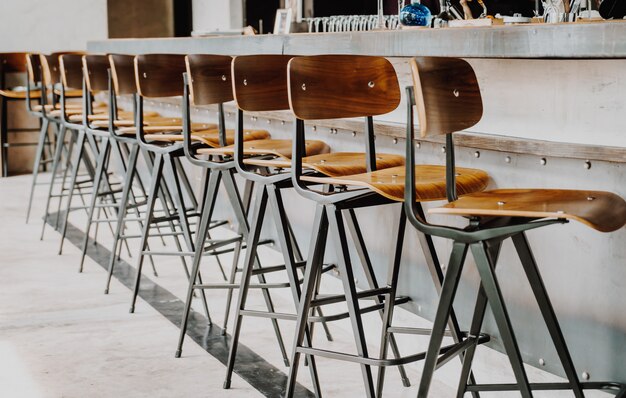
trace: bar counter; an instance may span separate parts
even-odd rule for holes
[[[424,29],[401,31],[159,39],[126,39],[89,42],[88,51],[100,53],[198,53],[235,55],[248,54],[360,54],[385,56],[392,60],[402,87],[411,84],[407,58],[418,55],[466,57],[476,70],[484,103],[483,120],[472,129],[455,135],[459,166],[481,168],[491,175],[490,188],[546,187],[608,190],[626,196],[624,163],[626,159],[626,74],[626,22],[607,22],[468,28]],[[529,235],[578,369],[591,375],[591,380],[605,379],[626,382],[626,319],[623,315],[626,299],[619,291],[626,291],[626,231],[622,229],[612,234],[599,234],[573,222],[568,228],[550,227]],[[499,272],[512,273],[503,287],[525,360],[529,364],[558,374],[562,372],[528,286],[513,283],[522,273],[511,246],[504,246]],[[419,251],[410,246],[404,252],[400,292],[413,298],[407,309],[432,320],[437,297]],[[384,281],[395,238],[384,233],[391,230],[399,208],[395,205],[372,212],[366,210],[357,212],[380,280]],[[334,150],[362,150],[362,120],[310,122],[307,129],[308,137],[325,140]],[[376,119],[377,151],[403,154],[406,120],[405,105],[401,104],[394,112]],[[250,115],[246,119],[246,128],[266,128],[277,138],[291,137],[294,117],[287,111]],[[294,193],[285,198],[298,240],[304,244],[309,241],[310,223],[314,211]],[[468,264],[460,289],[462,313],[469,314],[475,298],[478,277],[474,264]],[[444,164],[443,140],[428,138],[417,141],[419,160],[425,163]],[[151,104],[161,112],[180,115],[180,99]],[[201,121],[216,121],[215,108],[195,109],[194,117]],[[233,128],[235,121],[235,107],[227,104],[227,126]],[[435,242],[440,255],[450,253],[449,242]],[[450,218],[429,216],[433,222],[450,223]],[[486,332],[495,330],[493,319],[487,319]],[[415,242],[416,236],[410,230],[407,240]],[[490,345],[500,350],[497,337]],[[460,319],[462,325],[468,325],[469,318]]]

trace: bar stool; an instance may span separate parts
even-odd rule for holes
[[[27,144],[9,143],[8,136],[8,101],[24,101],[29,100],[26,106],[30,106],[30,99],[41,99],[41,90],[24,91],[24,87],[8,87],[9,82],[7,78],[9,74],[22,73],[27,71],[26,62],[27,53],[0,53],[0,146],[2,162],[2,177],[8,176],[8,161],[9,147],[16,146],[33,145]],[[33,129],[11,129],[16,132],[23,132],[34,131]]]
[[[566,223],[570,219],[575,219],[599,231],[608,232],[621,228],[626,222],[626,201],[609,192],[548,189],[501,189],[473,193],[460,189],[460,181],[468,177],[467,170],[455,167],[454,143],[452,133],[470,128],[481,120],[483,109],[478,83],[472,67],[465,60],[450,58],[419,57],[411,61],[415,90],[415,96],[412,87],[407,88],[408,106],[406,182],[395,184],[398,189],[389,197],[400,202],[404,197],[404,208],[411,223],[422,233],[454,240],[453,248],[441,289],[440,298],[426,355],[418,396],[427,398],[435,368],[457,355],[464,357],[457,397],[461,397],[467,392],[519,391],[523,397],[532,397],[532,390],[571,390],[576,397],[584,397],[583,389],[602,389],[623,396],[626,392],[626,386],[610,382],[580,382],[554,311],[528,243],[525,232],[540,227]],[[508,238],[512,239],[568,380],[566,383],[529,383],[495,270],[502,242]],[[419,204],[424,198],[419,190],[402,189],[406,186],[417,186],[428,180],[428,173],[423,173],[415,166],[413,114],[414,105],[418,112],[421,137],[446,134],[446,182],[438,187],[447,197],[449,204],[428,211],[433,214],[461,215],[469,219],[469,225],[464,229],[427,223]],[[469,378],[476,345],[481,342],[480,333],[487,305],[491,307],[501,339],[512,366],[517,384],[478,384]],[[445,326],[448,321],[468,249],[472,251],[479,273],[481,283],[470,328],[464,339],[452,350],[442,352],[441,347]],[[350,176],[352,184],[379,189],[387,189],[381,182],[390,178],[381,172]],[[384,172],[402,172],[389,169]]]
[[[247,216],[252,191],[256,181],[248,179],[245,183],[243,198],[241,197],[234,178],[236,169],[231,154],[231,148],[236,136],[247,144],[257,145],[278,141],[269,138],[269,133],[264,130],[238,130],[236,135],[234,130],[226,129],[223,103],[233,101],[233,92],[231,82],[231,57],[218,55],[188,55],[186,59],[187,71],[183,104],[183,110],[186,126],[190,126],[190,96],[195,105],[217,105],[218,111],[219,128],[213,132],[207,132],[200,135],[190,132],[188,128],[183,129],[184,146],[187,158],[193,163],[207,170],[206,176],[207,182],[202,213],[196,239],[196,251],[193,261],[193,266],[181,328],[176,357],[181,356],[193,294],[197,289],[227,289],[228,293],[222,333],[225,334],[233,289],[239,287],[235,282],[240,253],[249,235],[249,229]],[[195,275],[198,275],[202,255],[207,249],[202,249],[205,241],[205,237],[209,237],[209,248],[215,250],[226,244],[235,243],[234,254],[230,275],[226,283],[218,284],[214,283],[210,284],[195,283]],[[237,221],[237,236],[231,240],[214,241],[208,233],[220,184],[224,186]],[[254,251],[254,262],[259,283],[253,287],[261,289],[267,309],[267,313],[274,314],[275,312],[269,289],[290,287],[288,283],[266,283],[265,274],[284,270],[285,266],[262,267]],[[288,360],[277,319],[272,318],[273,327],[284,362]],[[209,154],[208,160],[199,158],[204,154]],[[248,245],[247,254],[252,249]],[[271,243],[266,241],[260,244]]]
[[[454,299],[467,251],[471,248],[481,280],[481,286],[469,332],[470,337],[480,332],[487,304],[491,307],[506,353],[510,360],[517,383],[512,385],[466,385],[476,346],[472,344],[467,348],[458,391],[459,397],[466,391],[495,391],[518,390],[523,397],[532,397],[532,391],[561,389],[571,390],[576,397],[584,397],[583,389],[608,389],[622,396],[626,393],[626,386],[615,383],[580,382],[558,321],[527,239],[526,231],[555,224],[563,224],[573,219],[601,232],[610,232],[622,228],[626,222],[626,201],[613,193],[597,191],[550,189],[499,189],[468,195],[458,199],[452,190],[449,195],[449,203],[429,211],[434,214],[461,215],[470,219],[470,225],[463,229],[428,224],[414,210],[415,197],[407,190],[405,206],[410,220],[415,227],[455,241],[434,323],[418,396],[427,397],[442,337],[441,333]],[[474,126],[482,117],[482,102],[478,83],[472,67],[465,60],[427,57],[420,57],[411,61],[421,136],[445,134],[449,149],[453,149],[452,133]],[[529,383],[495,270],[498,255],[492,255],[508,237],[512,240],[557,352],[567,378],[567,383]],[[453,182],[456,177],[454,163],[454,150],[449,150],[446,165],[448,181]],[[413,133],[411,122],[407,135],[407,157],[413,161]],[[413,181],[414,175],[408,171],[407,183]]]
[[[388,271],[389,279],[386,287],[373,286],[370,290],[357,292],[345,229],[344,213],[354,214],[354,209],[394,203],[387,191],[363,184],[355,189],[347,189],[348,185],[354,187],[353,178],[350,174],[329,177],[304,175],[302,171],[303,160],[297,146],[304,137],[304,120],[329,119],[351,117],[366,117],[368,159],[377,158],[373,141],[373,116],[390,112],[397,107],[400,97],[399,87],[394,68],[385,58],[361,56],[316,56],[295,58],[289,63],[289,82],[290,106],[297,118],[296,137],[292,162],[292,179],[297,192],[319,204],[314,225],[314,233],[302,291],[292,357],[292,365],[286,392],[287,397],[293,396],[297,373],[299,357],[301,353],[360,363],[367,397],[381,396],[385,366],[396,366],[423,359],[425,354],[419,353],[401,357],[396,351],[394,359],[387,359],[387,344],[392,341],[393,333],[427,334],[431,331],[420,329],[390,328],[390,309],[396,304],[408,302],[408,298],[396,297],[397,276],[404,239],[405,215],[401,214],[395,233],[397,237],[393,259]],[[329,232],[336,245],[340,273],[351,319],[358,355],[349,355],[303,346],[303,338],[310,308],[322,304],[324,300],[313,300],[313,293],[323,254],[325,241]],[[361,316],[366,310],[360,306],[359,299],[373,298],[384,308],[380,358],[369,357]],[[442,167],[424,166],[430,173],[429,178],[419,187],[428,201],[445,198],[445,173]],[[467,175],[459,179],[460,189],[468,192],[479,191],[487,185],[487,175],[483,171],[467,169]],[[430,236],[421,237],[421,245],[436,286],[441,270]],[[395,183],[398,176],[390,170],[404,169],[403,165],[378,170],[374,160],[367,164],[365,175],[378,173],[389,176],[389,180]],[[336,188],[328,193],[313,191],[306,183],[321,183],[330,185]],[[378,395],[375,390],[371,366],[379,366]],[[462,335],[457,323],[451,323],[450,332],[458,342]],[[452,351],[456,346],[444,347],[441,352]]]
[[[169,129],[165,126],[158,126],[153,129],[144,125],[143,108],[145,98],[158,98],[183,96],[183,74],[185,70],[185,62],[184,55],[172,54],[148,54],[136,56],[134,61],[137,86],[135,114],[135,127],[119,129],[124,133],[135,130],[139,146],[152,154],[153,164],[137,265],[135,282],[131,302],[130,313],[134,312],[141,279],[144,255],[157,255],[178,256],[183,264],[186,275],[191,278],[184,258],[195,254],[194,243],[189,218],[200,216],[199,207],[184,169],[180,163],[180,158],[185,156],[183,146],[180,140],[170,139],[174,135],[180,135],[180,128]],[[176,238],[177,251],[166,251],[146,250],[150,227],[155,223],[164,220],[168,221],[177,220],[187,250],[183,250]],[[172,213],[160,218],[155,216],[155,207],[160,185],[164,187],[172,187],[171,200],[173,207]],[[215,131],[215,125],[202,124],[193,132],[200,134],[207,131]],[[202,290],[203,306],[208,319],[210,318],[205,295]],[[183,189],[187,190],[187,199],[191,202],[191,206],[186,205]],[[163,131],[163,133],[145,134],[151,130]],[[161,191],[167,194],[167,188]],[[163,209],[168,208],[164,202]],[[202,283],[199,274],[198,281]]]
[[[69,180],[66,206],[63,212],[61,228],[61,237],[58,254],[62,254],[62,251],[67,229],[69,213],[74,210],[84,210],[88,215],[88,207],[86,203],[87,192],[95,182],[95,163],[100,151],[98,139],[103,135],[96,135],[94,131],[89,131],[88,119],[95,113],[106,115],[106,106],[102,104],[94,104],[94,97],[87,87],[83,69],[83,54],[64,54],[59,57],[59,63],[61,79],[60,90],[61,124],[65,127],[65,131],[71,131],[73,139],[70,143],[74,143],[75,159],[71,159],[72,151],[69,151],[68,156],[72,172]],[[82,108],[69,110],[66,106],[67,102],[65,92],[73,90],[80,86],[82,95]],[[88,178],[79,182],[78,178],[80,163],[84,165]],[[80,195],[82,206],[71,207],[75,191]],[[110,192],[112,188],[108,184],[109,180],[106,178],[107,188]],[[101,208],[107,213],[107,208]]]
[[[290,186],[290,175],[279,168],[273,171],[264,163],[277,159],[289,162],[291,155],[291,140],[272,139],[254,140],[247,140],[243,122],[243,112],[274,111],[288,109],[286,73],[286,69],[290,56],[278,55],[237,56],[232,62],[232,84],[228,78],[230,99],[234,96],[238,107],[237,131],[234,136],[235,144],[227,147],[199,150],[198,153],[207,153],[213,156],[218,155],[230,160],[230,164],[248,183],[252,182],[257,187],[255,206],[251,213],[250,232],[246,233],[246,252],[239,289],[239,298],[231,342],[224,388],[230,388],[231,378],[235,361],[243,315],[270,318],[274,323],[278,319],[289,319],[289,314],[279,314],[270,309],[266,311],[253,311],[244,309],[248,289],[269,286],[262,277],[267,272],[286,271],[289,284],[274,284],[273,287],[290,287],[296,304],[299,296],[299,278],[297,270],[303,266],[304,262],[289,221],[285,213],[280,190]],[[284,260],[284,265],[262,269],[258,264],[257,251],[260,240],[259,234],[267,209],[268,201],[272,209]],[[305,150],[308,155],[315,155],[328,152],[329,148],[324,142],[311,140],[305,143]],[[317,377],[314,362],[311,362],[312,377],[317,388]],[[259,284],[250,284],[252,274],[259,276]],[[328,340],[333,340],[324,322],[323,323]],[[231,65],[229,61],[225,73],[231,76]],[[287,355],[283,352],[284,365],[289,366]],[[230,278],[234,283],[234,272]]]
[[[240,293],[224,388],[229,388],[237,350],[237,345],[243,316],[253,316],[270,317],[270,314],[245,309],[248,287],[253,270],[252,256],[255,252],[267,206],[271,208],[288,274],[294,302],[297,308],[300,298],[300,278],[297,273],[306,263],[293,236],[291,226],[286,214],[282,198],[282,191],[293,187],[290,173],[283,170],[290,169],[293,145],[291,140],[274,140],[262,142],[240,142],[234,149],[235,163],[239,173],[261,185],[257,194],[256,206],[243,269]],[[263,56],[240,56],[233,59],[233,88],[236,101],[239,108],[238,129],[243,130],[243,111],[272,111],[288,109],[287,65],[292,56],[261,55]],[[319,173],[314,167],[319,167],[337,174],[341,173],[337,167],[338,160],[343,156],[354,159],[351,166],[361,170],[365,170],[366,153],[329,153],[327,146],[319,141],[302,141],[302,153],[314,166],[310,168],[310,172]],[[320,307],[314,307],[318,314],[309,318],[310,322],[322,322],[328,341],[332,340],[325,322],[343,319],[349,317],[349,312],[324,316]],[[366,259],[363,263],[368,282],[375,288],[376,283],[367,256],[367,251],[362,241],[357,240],[357,249]],[[314,357],[307,356],[316,395],[321,396]],[[380,155],[377,160],[381,167],[388,163],[402,163],[402,158],[391,155]],[[311,323],[311,330],[305,330],[305,343],[309,346],[314,323]],[[296,316],[289,314],[280,314],[282,318],[295,320]],[[320,275],[336,267],[324,266]],[[355,218],[351,218],[354,229],[358,231],[358,224]],[[254,173],[250,173],[250,167],[262,168]],[[344,300],[339,297],[332,297],[336,303]],[[274,173],[266,171],[274,168]],[[315,299],[320,298],[315,291]],[[403,368],[402,376],[406,380]]]
[[[135,121],[136,103],[134,99],[137,89],[134,68],[134,56],[117,54],[112,54],[107,57],[108,67],[98,60],[95,65],[90,61],[91,57],[86,58],[87,67],[92,69],[92,74],[101,75],[106,72],[109,103],[109,112],[106,120],[96,120],[91,123],[94,127],[107,129],[111,142],[111,147],[120,150],[119,157],[125,159],[122,163],[122,192],[118,201],[116,225],[107,272],[107,279],[104,294],[109,293],[111,279],[114,272],[116,261],[120,259],[122,245],[119,243],[124,242],[128,250],[127,240],[133,238],[141,238],[142,234],[134,235],[126,232],[127,222],[136,222],[143,231],[144,209],[147,202],[146,187],[150,181],[144,181],[144,173],[139,172],[138,165],[141,156],[149,171],[153,166],[153,157],[150,152],[140,147],[136,137]],[[172,217],[173,207],[169,187],[162,184],[160,198],[164,215],[159,222],[154,223],[157,232],[150,235],[160,237],[162,245],[166,244],[164,237],[171,236],[178,248],[182,248],[177,238],[183,233],[176,230]],[[178,118],[164,118],[153,112],[144,112],[144,126],[166,126],[162,128],[181,125],[182,120]],[[117,104],[119,98],[132,97],[133,110],[128,120],[128,112],[119,112]],[[88,236],[84,242],[80,270],[82,269],[88,241]],[[152,256],[148,255],[154,276],[158,276]],[[161,223],[168,223],[170,231],[161,231]],[[146,248],[150,251],[150,244],[146,241]],[[98,219],[90,222],[97,223]],[[134,215],[129,217],[131,211]],[[137,188],[139,193],[134,193]]]
[[[45,88],[43,82],[40,54],[30,53],[26,55],[27,67],[26,96],[26,106],[28,113],[38,118],[41,126],[34,158],[33,163],[33,176],[27,208],[26,219],[26,223],[28,223],[32,206],[33,195],[36,185],[41,185],[37,181],[40,168],[45,172],[47,168],[48,163],[52,162],[52,140],[49,133],[50,119],[45,116],[45,109],[52,110],[52,106],[46,104]],[[38,99],[38,104],[33,104],[32,98]],[[36,94],[31,97],[31,93]]]
[[[61,53],[59,54],[45,55],[40,58],[43,72],[44,90],[49,86],[52,103],[52,110],[48,111],[46,106],[42,107],[43,115],[57,126],[56,144],[51,170],[51,182],[49,186],[41,235],[40,239],[43,239],[50,212],[50,205],[53,198],[57,199],[57,208],[54,227],[57,231],[62,218],[61,211],[63,198],[68,198],[68,204],[73,199],[75,185],[81,200],[84,204],[86,192],[83,192],[93,180],[93,165],[88,156],[83,156],[85,143],[84,131],[81,124],[70,122],[69,116],[83,113],[84,99],[79,103],[72,103],[68,101],[82,97],[83,78],[82,74],[81,59],[82,53]],[[79,181],[75,180],[79,175],[80,164],[76,160],[84,164],[84,174],[87,178]],[[62,57],[67,57],[64,79],[61,63]],[[102,104],[91,104],[93,110],[103,111]],[[54,193],[54,188],[59,180],[59,188],[58,193]],[[70,85],[78,85],[81,89],[76,89]],[[69,171],[71,184],[67,184]],[[67,133],[68,129],[71,133],[68,140]],[[73,155],[77,159],[72,159]]]
[[[94,244],[96,240],[99,223],[111,221],[108,217],[99,218],[101,210],[109,208],[118,213],[121,209],[125,212],[130,202],[138,220],[140,220],[139,204],[146,199],[144,185],[139,178],[139,186],[142,196],[138,198],[132,191],[132,181],[130,181],[129,189],[126,195],[122,195],[125,202],[122,204],[117,194],[125,192],[123,187],[115,190],[111,189],[108,167],[110,163],[111,153],[117,157],[125,175],[129,157],[137,145],[135,135],[119,135],[115,133],[116,128],[134,126],[134,112],[123,111],[118,108],[116,98],[109,95],[109,107],[107,113],[71,115],[69,120],[76,121],[80,120],[87,134],[99,142],[98,154],[95,165],[94,183],[88,210],[87,224],[82,245],[82,254],[79,271],[82,271],[92,224],[96,224],[96,231],[94,235]],[[112,85],[112,78],[108,75],[111,66],[108,55],[84,55],[82,59],[86,90],[85,94],[93,97],[99,93],[108,92]],[[156,112],[144,112],[144,119],[145,123],[166,124],[180,124],[181,119],[169,118],[163,118]],[[94,220],[94,213],[97,206],[99,215]],[[154,274],[154,264],[150,256]],[[132,57],[128,60],[132,66]],[[136,167],[136,157],[133,162]],[[121,238],[126,243],[127,239]],[[127,184],[122,182],[123,186]]]
[[[60,77],[58,69],[58,55],[64,53],[56,53],[51,55],[37,54],[27,54],[27,69],[29,77],[27,81],[27,110],[32,114],[40,119],[41,128],[33,167],[33,176],[28,203],[26,221],[28,223],[32,206],[33,197],[36,185],[48,183],[37,183],[40,165],[45,171],[49,162],[54,165],[56,149],[57,145],[61,127],[60,112],[60,105],[58,101],[58,96],[55,92]],[[31,105],[30,94],[33,91],[41,90],[40,103],[36,105]],[[50,180],[50,184],[56,183],[60,178],[55,171]],[[83,104],[76,104],[66,103],[68,109],[76,108],[80,109]],[[44,147],[49,149],[49,157],[44,159]],[[66,97],[76,97],[76,93],[66,92]],[[52,140],[49,136],[49,126],[53,127]],[[64,143],[60,150],[66,149]],[[31,82],[35,83],[31,90]]]

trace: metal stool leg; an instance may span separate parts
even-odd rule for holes
[[[244,240],[247,235],[242,235],[241,241],[237,242],[233,253],[233,257],[231,269],[228,279],[228,284],[234,284],[242,248]],[[247,216],[249,213],[249,207],[251,200],[252,190],[254,183],[246,179],[245,185],[244,196],[242,199],[243,213]],[[232,304],[233,289],[227,289],[227,293],[222,332],[222,335],[226,335],[230,313],[231,304]],[[247,220],[246,222],[245,229],[247,229]]]
[[[517,381],[517,383],[523,398],[531,398],[532,394],[521,356],[506,308],[503,301],[503,297],[492,266],[488,258],[484,242],[472,243],[471,246],[472,252],[491,308],[507,354]]]
[[[192,269],[185,303],[185,307],[181,321],[179,339],[175,357],[180,358],[186,332],[193,296],[194,287],[199,270],[205,238],[213,213],[217,196],[221,172],[219,171],[212,171],[209,175],[209,181],[207,189],[205,193],[203,208],[198,229],[196,233],[196,240],[195,253],[193,259]]]
[[[357,350],[358,355],[362,357],[369,357],[362,320],[350,257],[343,217],[342,210],[337,208],[333,205],[328,205],[328,215],[330,230],[333,234],[333,239],[337,243],[336,247],[338,259],[338,265],[344,290]],[[366,397],[371,398],[375,397],[375,391],[371,366],[362,364],[360,365],[365,387]]]
[[[348,215],[346,222],[356,248],[358,254],[370,289],[378,289],[379,287],[369,255],[366,249],[365,243],[354,209],[348,209]],[[394,335],[389,333],[388,340],[395,358],[401,357]],[[410,382],[403,365],[397,366],[402,382],[405,387],[410,387]],[[404,230],[398,232],[398,240],[403,242],[404,234]],[[384,323],[385,321],[384,310],[377,311]],[[375,304],[382,304],[381,297],[374,297]],[[379,367],[379,377],[381,368],[384,375],[385,367]],[[405,228],[401,226],[407,223],[402,219],[400,227]],[[401,208],[401,218],[404,218],[403,211]],[[395,301],[395,291],[393,296]],[[377,395],[383,393],[379,392]],[[396,265],[394,263],[392,267]]]
[[[307,325],[308,316],[311,306],[311,302],[315,293],[315,286],[317,282],[317,277],[322,268],[325,245],[328,234],[328,219],[325,206],[318,204],[316,208],[316,213],[312,229],[313,233],[311,239],[303,283],[301,287],[302,291],[297,312],[297,319],[293,344],[293,348],[291,352],[291,367],[289,372],[285,395],[288,398],[293,397],[296,385],[301,353],[298,349],[304,342]]]
[[[169,181],[174,188],[174,194],[172,197],[179,219],[187,249],[192,252],[195,252],[194,245],[188,219],[180,182],[180,177],[176,165],[175,159],[167,153],[164,157],[165,165],[165,175],[166,181]],[[206,296],[204,290],[201,290],[201,296],[205,313],[208,320],[210,317]],[[191,284],[195,281],[195,277],[192,277],[185,264],[185,269],[188,278]],[[198,278],[201,282],[201,276],[199,271],[198,274]]]
[[[68,144],[65,162],[65,166],[62,172],[61,185],[61,189],[59,199],[57,202],[57,208],[54,228],[58,231],[59,229],[59,223],[61,219],[61,214],[62,200],[64,193],[69,188],[66,188],[66,184],[68,176],[68,172],[73,171],[74,166],[78,167],[78,164],[74,165],[72,162],[72,158],[74,151],[74,146],[78,139],[78,132],[70,129],[70,139]]]
[[[61,238],[58,253],[61,256],[66,234],[69,214],[71,210],[71,203],[75,193],[78,173],[80,169],[80,165],[81,161],[86,164],[90,161],[88,159],[85,155],[85,144],[86,134],[83,130],[78,132],[77,147],[77,154],[76,159],[70,180],[68,197],[65,211],[63,213],[63,222],[61,228]]]
[[[120,244],[121,235],[124,228],[124,220],[126,216],[129,199],[131,194],[132,186],[136,168],[139,149],[139,145],[135,144],[131,146],[123,189],[120,201],[120,207],[118,211],[115,234],[113,240],[109,262],[107,276],[107,280],[105,290],[105,294],[108,294],[115,263],[118,244]]]
[[[89,240],[89,236],[95,208],[98,200],[103,173],[105,173],[106,160],[110,151],[110,144],[108,139],[104,139],[103,146],[100,150],[97,161],[97,165],[94,177],[94,179],[91,199],[90,201],[87,219],[82,246],[82,251],[79,272],[82,272],[83,264],[86,253]],[[93,241],[96,241],[95,236]]]
[[[520,258],[531,287],[538,303],[539,307],[547,326],[567,377],[576,398],[584,398],[584,396],[580,382],[562,332],[557,320],[555,312],[547,293],[545,286],[541,277],[535,260],[527,240],[525,233],[521,233],[512,237],[513,242]]]
[[[35,188],[37,184],[37,180],[42,160],[44,156],[46,138],[48,134],[49,120],[44,117],[42,124],[40,132],[34,161],[31,188],[28,202],[26,218],[26,223],[28,223],[30,215]]]
[[[387,286],[390,288],[390,291],[385,299],[385,305],[382,318],[383,323],[382,328],[379,358],[386,360],[390,337],[394,336],[388,332],[393,317],[394,305],[398,280],[406,227],[406,218],[402,208],[402,212],[398,222],[397,231],[397,239],[392,262],[388,270]],[[382,398],[386,366],[380,366],[378,370],[377,385],[376,397]],[[398,350],[397,347],[392,345],[392,349]],[[401,373],[401,377],[406,377],[406,374]],[[400,353],[393,353],[398,357]]]
[[[40,240],[43,240],[44,235],[45,227],[48,221],[50,205],[50,202],[53,195],[55,180],[61,160],[64,145],[66,129],[63,125],[58,134],[56,143],[55,154],[53,160],[52,168],[51,173],[51,180],[50,184],[48,188],[48,192],[44,216],[44,220],[40,237]],[[63,188],[61,185],[61,193]]]
[[[277,235],[282,252],[295,306],[298,307],[300,299],[301,293],[296,263],[296,255],[295,251],[300,252],[292,233],[284,206],[280,189],[274,185],[267,186],[268,195],[268,199],[274,219],[274,223],[277,229]],[[306,355],[305,359],[307,361],[316,397],[321,397],[321,392],[315,357],[311,355]],[[306,346],[311,347],[313,331],[312,324],[305,331],[305,337],[304,342]],[[244,300],[240,308],[246,304]],[[297,254],[301,259],[301,254]],[[318,311],[322,317],[324,315]],[[326,326],[325,321],[322,325]]]
[[[230,345],[229,356],[227,362],[227,370],[223,388],[226,389],[230,388],[232,374],[238,346],[238,342],[241,329],[242,318],[241,311],[245,310],[245,305],[256,254],[255,248],[259,240],[267,205],[267,193],[264,186],[259,186],[258,188],[253,216],[247,241],[247,248],[241,278],[240,288],[237,305],[237,313],[235,317]]]
[[[424,362],[424,366],[418,392],[418,398],[427,398],[429,389],[436,366],[439,352],[444,335],[445,329],[451,309],[460,278],[462,269],[467,253],[468,247],[465,243],[455,242],[453,248],[439,298],[439,302],[432,329],[432,332]]]
[[[132,296],[131,305],[129,312],[134,314],[135,305],[139,289],[144,256],[142,254],[146,249],[149,231],[153,218],[153,213],[160,185],[164,162],[162,155],[157,153],[154,159],[151,184],[148,193],[148,198],[142,234],[136,271],[136,277]]]
[[[224,184],[237,218],[241,234],[246,241],[248,240],[249,232],[248,222],[246,217],[245,208],[237,189],[234,179],[234,170],[229,170],[224,173]],[[289,361],[280,329],[277,319],[272,318],[271,321],[285,365],[289,367]],[[261,290],[267,308],[269,312],[275,312],[271,296],[268,289],[264,288]],[[261,264],[256,253],[256,249],[248,246],[246,250],[254,253],[254,269],[261,269]],[[266,282],[265,276],[261,273],[256,276],[260,283],[265,284]],[[254,217],[259,217],[261,213],[257,213]],[[261,192],[256,195],[260,199]]]

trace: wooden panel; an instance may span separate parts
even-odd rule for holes
[[[92,92],[101,91],[108,91],[108,71],[110,68],[109,58],[105,55],[85,55],[83,58],[83,64],[84,74],[88,91]]]
[[[110,54],[109,59],[115,91],[117,95],[133,94],[137,92],[137,85],[135,77],[134,62],[134,56],[117,54]]]
[[[174,36],[174,1],[170,0],[143,0],[139,1],[117,0],[107,0],[107,12],[108,38],[129,38],[170,37]]]
[[[595,191],[544,189],[499,189],[475,194],[461,198],[440,208],[430,209],[428,213],[445,214],[487,216],[504,216],[538,218],[563,218],[576,220],[590,227],[603,232],[610,232],[622,228],[626,222],[626,202],[619,196],[609,192]]]
[[[185,56],[178,54],[147,54],[135,56],[135,75],[137,82],[137,87],[139,94],[145,97],[159,97],[182,96],[184,84],[183,75],[186,71]]]
[[[404,195],[406,166],[402,166],[378,170],[374,172],[361,174],[335,177],[303,177],[304,180],[315,182],[330,184],[367,187],[390,199],[397,201],[404,201]],[[416,165],[415,170],[416,179],[415,188],[418,201],[433,201],[446,199],[446,189],[445,166],[431,165]],[[479,169],[457,168],[457,194],[464,195],[481,191],[487,187],[489,177],[487,173]]]
[[[230,73],[232,57],[219,55],[188,55],[186,58],[186,64],[187,72],[190,80],[191,97],[194,105],[207,105],[228,102],[233,100],[233,96]]]
[[[418,57],[411,60],[417,113],[418,113],[420,132],[422,137],[433,135],[453,133],[471,128],[480,121],[483,111],[481,96],[476,76],[470,64],[461,59],[455,58],[429,57]]]
[[[272,111],[289,109],[287,78],[287,65],[292,57],[285,55],[253,55],[249,56],[239,56],[234,58],[232,65],[233,85],[232,89],[234,93],[235,100],[239,108],[245,111]]]
[[[399,86],[395,70],[387,59],[380,57],[337,55],[339,56],[324,56],[302,57],[292,59],[289,64],[289,95],[291,108],[297,117],[303,120],[345,118],[380,115],[393,111],[400,104],[400,95]]]
[[[61,77],[61,81],[65,88],[82,89],[83,85],[82,55],[76,54],[64,54],[59,57],[59,65]]]

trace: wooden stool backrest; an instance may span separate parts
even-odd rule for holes
[[[0,69],[3,73],[24,72],[26,71],[26,58],[29,53],[18,52],[14,53],[0,53]]]
[[[135,94],[137,91],[137,84],[135,76],[134,59],[134,55],[110,54],[108,57],[113,81],[113,85],[116,95],[120,95]]]
[[[289,100],[291,109],[298,119],[306,120],[329,119],[373,116],[388,113],[396,109],[400,101],[400,91],[396,73],[391,63],[384,57],[339,55],[319,55],[293,58],[289,63],[288,83],[289,87]]]
[[[61,82],[66,89],[70,88],[82,90],[84,77],[83,78],[82,54],[64,54],[59,57],[59,67],[61,78]]]
[[[82,66],[87,89],[89,92],[93,93],[101,91],[108,91],[108,71],[110,67],[109,58],[105,55],[86,55],[82,57]]]
[[[5,77],[7,73],[17,73],[26,71],[26,59],[27,53],[0,53],[0,89],[5,89],[6,82]]]
[[[233,79],[232,90],[237,106],[244,111],[272,111],[289,109],[289,103],[287,79],[287,68],[289,61],[294,57],[287,55],[250,55],[235,57],[232,63],[232,73]]]
[[[41,82],[42,69],[41,62],[41,55],[39,54],[30,53],[26,55],[26,63],[27,67],[26,69],[29,81],[36,84]]]
[[[413,74],[415,93],[416,109],[418,113],[420,132],[422,137],[444,134],[448,134],[464,130],[473,126],[481,120],[483,112],[483,106],[478,82],[473,69],[469,63],[464,60],[457,58],[429,57],[416,57],[410,61]]]
[[[154,98],[163,97],[182,96],[184,86],[183,75],[186,71],[185,55],[175,54],[144,54],[135,57],[135,76],[137,84],[137,90],[140,95],[144,97]]]
[[[232,57],[220,55],[196,54],[186,56],[185,60],[190,90],[191,101],[196,105],[210,105],[228,102],[233,100],[233,96],[230,72]]]
[[[59,56],[66,54],[85,54],[82,52],[57,52],[50,54],[40,54],[40,61],[42,69],[42,73],[43,81],[45,85],[50,86],[60,82],[60,77]]]

